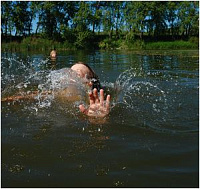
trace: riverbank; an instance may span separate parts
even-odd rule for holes
[[[67,50],[72,50],[83,49],[85,50],[90,49],[119,50],[198,50],[199,48],[199,39],[195,37],[193,37],[186,41],[185,40],[167,41],[150,41],[138,40],[140,39],[130,41],[119,39],[120,40],[112,39],[106,39],[98,41],[94,41],[90,40],[84,42],[82,46],[83,47],[78,46],[74,43],[68,41],[64,41],[60,42],[52,40],[40,38],[28,37],[24,39],[20,42],[15,41],[7,42],[2,42],[1,46],[1,50],[4,51],[13,51],[11,52],[20,51],[33,51],[37,50],[42,51],[49,51],[52,49],[57,49],[58,51]]]

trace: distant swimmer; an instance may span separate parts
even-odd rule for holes
[[[89,104],[87,108],[84,104],[79,104],[79,110],[84,114],[90,117],[104,117],[109,114],[110,110],[110,95],[105,95],[105,98],[104,95],[104,91],[101,86],[100,83],[99,79],[95,72],[86,64],[83,63],[83,62],[79,62],[74,64],[71,68],[64,68],[60,70],[56,70],[51,72],[52,77],[56,77],[57,80],[53,79],[55,82],[52,84],[59,89],[54,91],[54,95],[58,97],[59,98],[65,99],[69,101],[78,101],[78,98],[76,98],[76,91],[78,91],[78,86],[81,86],[90,89],[87,95],[88,95],[89,99]],[[1,101],[12,101],[26,99],[34,99],[39,93],[40,95],[39,91],[35,91],[30,94],[28,94],[15,96],[11,96],[6,98],[2,98]],[[45,96],[52,93],[52,91],[45,91],[41,93]],[[62,77],[58,78],[59,74],[63,75],[67,75],[67,77]],[[63,83],[64,87],[61,87]],[[71,72],[72,74],[67,74]],[[67,85],[64,84],[67,83]]]
[[[50,54],[50,58],[56,58],[57,54],[56,50],[55,49],[51,51]]]

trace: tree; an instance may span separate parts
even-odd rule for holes
[[[123,15],[120,13],[123,12],[124,6],[124,2],[115,1],[117,2],[113,2],[113,10],[114,8],[113,12],[114,26],[116,33],[116,38],[119,38],[119,31],[121,27],[123,20]]]
[[[94,34],[96,27],[97,29],[100,25],[101,24],[102,10],[101,8],[102,4],[99,0],[98,2],[92,1],[94,2],[90,2],[91,6],[90,9],[91,7],[91,18],[90,18],[92,26],[92,31]]]
[[[56,8],[56,2],[48,1],[46,1],[41,3],[41,12],[39,16],[40,16],[39,21],[40,19],[40,24],[42,25],[44,32],[45,33],[47,38],[51,38],[51,39],[53,38],[55,33],[56,33],[57,24],[56,17],[56,12],[55,14]]]
[[[168,23],[169,30],[170,32],[168,33],[172,35],[172,39],[174,39],[175,32],[175,28],[177,20],[177,8],[179,4],[179,2],[175,2],[169,1],[168,3],[167,1],[166,14],[166,19]]]
[[[32,23],[34,18],[35,20],[36,16],[37,12],[38,14],[39,5],[38,7],[39,3],[35,1],[31,1],[26,3],[28,3],[29,10],[28,8],[28,11],[29,17],[28,21],[27,26],[28,35],[30,36],[32,28]]]
[[[58,30],[59,34],[65,37],[66,38],[70,39],[70,35],[68,38],[67,35],[69,35],[69,34],[68,30],[69,32],[71,29],[70,21],[71,23],[78,9],[78,2],[74,1],[59,1],[58,3],[57,1],[58,10],[56,14],[56,17],[58,25]]]
[[[75,15],[73,19],[73,28],[76,35],[75,42],[75,46],[79,48],[83,48],[87,46],[88,46],[89,42],[93,42],[93,40],[94,34],[91,32],[90,27],[92,23],[92,19],[91,21],[92,16],[92,12],[90,8],[90,5],[86,2],[81,2],[83,1],[79,2],[78,10]]]
[[[126,3],[124,14],[125,16],[126,22],[128,26],[129,31],[128,35],[133,37],[130,38],[134,38],[134,34],[140,33],[139,34],[141,39],[143,38],[143,34],[146,27],[147,32],[148,30],[147,26],[148,27],[147,23],[146,18],[148,15],[149,10],[148,5],[149,5],[148,2],[131,2],[131,1]]]
[[[113,12],[114,14],[113,6],[113,2],[109,1],[110,2],[105,2],[104,7],[103,15],[102,20],[103,30],[107,33],[109,34],[110,39],[111,39],[113,34],[114,28],[114,19]]]
[[[163,2],[155,1],[153,2],[148,2],[148,5],[149,13],[148,17],[150,17],[149,22],[153,22],[150,24],[153,28],[151,29],[153,30],[155,39],[160,36],[165,34],[165,33],[167,26],[165,18],[166,6],[167,2]]]
[[[92,13],[88,3],[83,1],[83,2],[81,1],[79,5],[79,6],[78,10],[73,19],[73,23],[74,27],[77,32],[81,31],[85,31],[90,29],[89,27],[91,23],[91,20],[90,20]]]
[[[15,1],[17,2],[13,2],[13,15],[12,17],[14,25],[15,25],[16,33],[15,35],[17,35],[17,34],[25,36],[26,35],[26,31],[29,24],[29,18],[28,3],[24,1]]]
[[[110,40],[114,36],[118,39],[123,36],[119,34],[123,31],[127,40],[133,41],[138,36],[143,39],[145,33],[149,37],[154,36],[154,39],[163,39],[163,37],[171,35],[173,39],[177,36],[181,36],[187,38],[194,35],[198,37],[199,31],[199,1],[183,1],[179,2],[173,1],[111,1],[2,1],[1,5],[1,35],[8,36],[9,31],[11,36],[11,32],[16,31],[15,35],[25,36],[31,34],[34,19],[38,18],[37,27],[35,33],[41,32],[42,36],[50,39],[62,41],[66,40],[71,43],[75,42],[76,45],[82,47],[88,42],[93,40],[95,36],[95,31],[100,31],[109,36]]]
[[[10,34],[11,34],[11,30],[12,31],[14,27],[12,17],[13,11],[12,2],[10,1],[2,1],[1,4],[1,29],[2,35],[8,36],[7,35],[9,30]]]
[[[188,36],[192,35],[192,30],[195,33],[199,33],[197,32],[198,18],[198,3],[194,2],[190,2],[186,1],[185,2],[181,2],[179,5],[178,10],[179,30],[182,36],[188,37]]]

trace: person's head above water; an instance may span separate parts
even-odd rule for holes
[[[52,58],[56,58],[57,54],[56,50],[55,49],[51,51],[50,56]]]
[[[110,95],[105,95],[104,89],[101,89],[100,83],[98,77],[95,73],[88,65],[81,62],[78,62],[69,69],[64,69],[58,70],[58,73],[61,73],[61,77],[64,74],[71,73],[72,78],[67,77],[67,82],[69,79],[69,81],[76,82],[75,78],[79,77],[82,81],[80,81],[80,84],[88,85],[93,89],[90,91],[85,91],[88,93],[89,101],[89,106],[85,106],[85,104],[80,104],[79,106],[79,110],[84,114],[90,117],[102,118],[108,115],[110,111]],[[54,93],[53,94],[59,97],[60,95],[62,99],[71,99],[71,95],[66,94],[71,92],[69,91],[71,90],[66,90],[66,85],[65,88],[59,88],[58,92],[53,93],[54,91],[48,90],[41,93],[37,90],[32,92],[34,93],[26,95],[12,96],[5,99],[3,101],[17,100],[24,99],[35,99],[37,98],[34,98],[40,94],[45,95],[43,96]],[[61,83],[66,79],[59,78]],[[57,77],[57,74],[54,75]],[[60,87],[60,85],[57,86]],[[74,95],[74,93],[71,94]]]
[[[80,77],[88,80],[88,84],[92,87],[93,90],[95,87],[98,91],[102,88],[101,87],[98,76],[95,73],[89,66],[89,65],[86,64],[82,62],[79,62],[75,64],[71,67],[72,70],[76,72],[79,76]]]

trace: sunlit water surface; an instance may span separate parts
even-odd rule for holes
[[[199,103],[198,99],[199,85],[198,81],[199,73],[198,53],[190,51],[180,52],[120,52],[111,52],[97,51],[93,52],[74,51],[60,52],[56,60],[50,60],[46,54],[2,53],[1,62],[1,94],[2,98],[18,94],[28,94],[36,90],[40,90],[34,101],[26,100],[7,102],[2,102],[1,106],[2,172],[2,187],[198,187],[199,162],[198,158],[199,152],[198,140],[199,124]],[[82,115],[77,107],[81,103],[86,103],[87,95],[85,95],[87,90],[77,81],[76,85],[80,90],[81,99],[74,103],[70,103],[55,98],[54,93],[43,96],[42,92],[49,90],[54,91],[70,84],[68,78],[72,73],[65,74],[55,71],[64,68],[68,68],[79,60],[88,63],[96,72],[99,76],[102,84],[106,89],[107,93],[111,94],[112,101],[110,116],[103,120],[92,119]],[[57,78],[62,78],[63,83]]]

